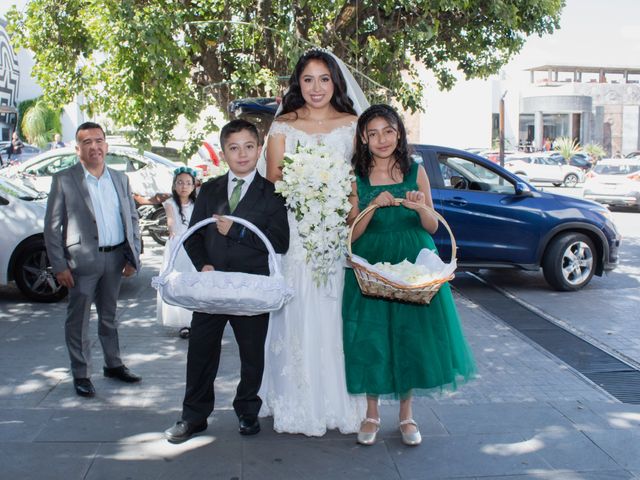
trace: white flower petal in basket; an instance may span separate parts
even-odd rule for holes
[[[455,255],[457,250],[454,236],[449,226],[443,217],[430,207],[424,205],[422,208],[436,218],[447,230],[451,239],[451,260],[450,264],[445,264],[439,259],[430,258],[436,255],[427,248],[420,251],[421,256],[420,260],[431,267],[427,267],[418,263],[414,264],[405,259],[397,264],[382,262],[372,265],[364,259],[352,253],[351,242],[354,226],[366,215],[376,209],[378,205],[371,205],[361,211],[351,225],[347,241],[348,257],[361,290],[364,295],[421,304],[429,304],[442,285],[453,278],[453,273],[456,267]],[[395,202],[396,207],[402,204],[403,199],[397,198]]]
[[[166,268],[159,276],[152,279],[152,286],[158,290],[163,300],[168,304],[178,306],[188,310],[216,314],[245,315],[255,315],[278,310],[293,297],[293,290],[288,287],[280,270],[280,262],[270,242],[258,228],[246,220],[237,217],[226,216],[230,219],[243,225],[255,233],[265,244],[269,253],[269,264],[271,272],[269,276],[244,273],[215,271],[207,272],[190,272],[186,273],[172,271],[178,249],[193,232],[206,225],[215,222],[214,218],[205,219],[188,229],[173,246],[171,256]]]
[[[445,263],[436,253],[429,249],[425,248],[418,253],[415,264],[424,266],[427,272],[434,273],[435,278],[446,278],[452,275],[455,271],[457,267],[457,262],[454,257],[450,263]]]

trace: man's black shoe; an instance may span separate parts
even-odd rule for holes
[[[252,435],[256,434],[260,432],[260,425],[257,416],[251,415],[241,415],[239,418],[239,433],[242,435]]]
[[[143,379],[141,377],[132,373],[126,366],[123,365],[119,367],[110,368],[104,367],[103,370],[104,376],[110,378],[114,378],[127,383],[136,383],[141,381]]]
[[[96,392],[94,387],[92,383],[89,378],[74,378],[73,382],[76,393],[80,396],[87,397],[94,397]]]
[[[195,434],[203,431],[207,429],[208,425],[206,419],[203,423],[197,424],[193,424],[183,420],[176,422],[176,424],[164,432],[167,438],[168,442],[176,444],[182,443],[190,438]]]

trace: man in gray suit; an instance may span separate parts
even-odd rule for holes
[[[104,131],[98,123],[86,122],[79,126],[76,133],[76,147],[79,163],[54,175],[47,205],[44,233],[47,253],[58,282],[69,289],[69,299],[65,329],[65,338],[70,358],[75,390],[78,395],[88,397],[95,396],[95,389],[90,379],[91,362],[90,341],[88,333],[91,304],[95,302],[99,321],[98,332],[103,351],[105,365],[103,370],[104,376],[131,383],[142,380],[130,371],[121,361],[117,329],[116,308],[122,276],[131,276],[140,268],[139,257],[141,245],[137,213],[126,174],[105,167],[105,157],[108,148]]]

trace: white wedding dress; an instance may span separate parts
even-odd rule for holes
[[[167,216],[173,217],[173,236],[167,240],[165,247],[161,272],[165,270],[167,266],[173,246],[177,242],[179,238],[188,228],[189,221],[193,212],[194,204],[192,201],[187,205],[182,207],[182,212],[185,218],[184,223],[179,214],[177,205],[172,197],[163,203]],[[188,310],[175,306],[163,302],[158,290],[157,297],[157,320],[163,325],[167,327],[174,327],[178,328],[189,327],[191,323],[192,312]],[[173,270],[179,272],[195,272],[196,270],[191,261],[183,246],[181,246],[176,259]]]
[[[289,211],[290,239],[289,251],[282,258],[283,271],[287,282],[295,291],[294,298],[280,310],[271,314],[268,334],[265,349],[265,367],[260,395],[263,401],[261,416],[273,416],[276,432],[299,433],[311,436],[323,436],[328,429],[338,429],[343,433],[357,432],[366,410],[365,398],[348,395],[346,388],[342,334],[342,294],[344,279],[343,264],[335,269],[336,273],[330,276],[326,287],[319,287],[313,282],[311,270],[304,261],[306,254],[297,231],[296,219]],[[270,135],[284,134],[286,138],[285,152],[294,153],[297,145],[308,146],[323,144],[330,147],[348,163],[352,156],[356,123],[337,128],[327,134],[309,134],[282,122],[273,122]]]

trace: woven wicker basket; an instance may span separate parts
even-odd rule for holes
[[[353,223],[350,229],[347,242],[349,264],[353,269],[360,288],[364,295],[420,304],[429,304],[432,299],[444,283],[453,279],[454,275],[424,283],[410,286],[401,285],[363,266],[351,261],[352,251],[352,236],[355,225],[367,214],[379,207],[375,205],[370,205],[360,213]],[[449,226],[443,217],[433,209],[425,205],[424,208],[432,214],[447,230],[451,239],[451,261],[455,260],[457,249],[455,239]],[[396,199],[396,206],[401,205],[403,199]]]

